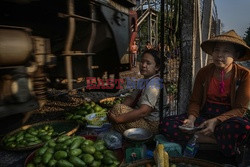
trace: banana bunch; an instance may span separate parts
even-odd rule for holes
[[[156,166],[159,167],[167,167],[171,166],[169,164],[169,157],[168,153],[164,150],[164,146],[163,144],[159,144],[156,147],[155,151],[154,149],[154,159],[156,163]]]

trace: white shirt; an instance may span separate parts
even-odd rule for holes
[[[147,116],[144,118],[152,121],[159,121],[159,107],[160,95],[160,91],[162,87],[164,88],[163,93],[163,108],[166,108],[166,102],[167,104],[166,97],[166,90],[164,85],[162,79],[157,76],[159,74],[157,74],[147,79],[145,79],[143,80],[147,82],[146,88],[141,86],[137,87],[131,95],[133,99],[135,99],[140,90],[143,89],[142,92],[142,93],[137,103],[135,108],[139,108],[142,104],[145,104],[149,106],[155,110],[152,112]]]

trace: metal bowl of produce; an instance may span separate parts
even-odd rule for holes
[[[124,131],[123,135],[126,136],[124,137],[132,141],[145,141],[151,138],[154,135],[151,132],[143,128],[132,128],[130,129],[129,129],[125,131]]]

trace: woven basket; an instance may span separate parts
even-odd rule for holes
[[[223,167],[223,165],[215,163],[210,161],[193,158],[181,157],[170,157],[170,163],[182,163],[182,164],[184,163],[188,165],[188,164],[193,165],[195,165],[201,167]],[[129,164],[125,164],[121,166],[132,167],[137,167],[148,164],[155,165],[155,163],[153,159],[143,159],[145,160],[140,160],[133,162],[135,163]]]
[[[11,135],[13,135],[17,133],[22,130],[25,130],[29,128],[34,127],[38,128],[43,126],[46,125],[51,125],[54,129],[54,131],[59,133],[60,134],[62,133],[67,135],[71,135],[75,133],[78,129],[79,128],[79,124],[75,122],[62,120],[57,120],[53,121],[46,121],[33,124],[29,125],[26,125],[19,128],[10,132],[3,137],[0,143],[1,147],[7,150],[15,151],[19,151],[30,150],[37,148],[43,145],[46,142],[44,142],[37,144],[25,147],[13,148],[9,148],[5,146],[3,142],[5,138],[6,138]]]

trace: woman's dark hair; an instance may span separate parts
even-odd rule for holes
[[[159,56],[159,52],[157,50],[153,49],[147,49],[149,50],[145,50],[142,54],[142,57],[147,53],[152,55],[154,58],[155,63],[156,61],[156,66],[161,67],[161,61]]]

